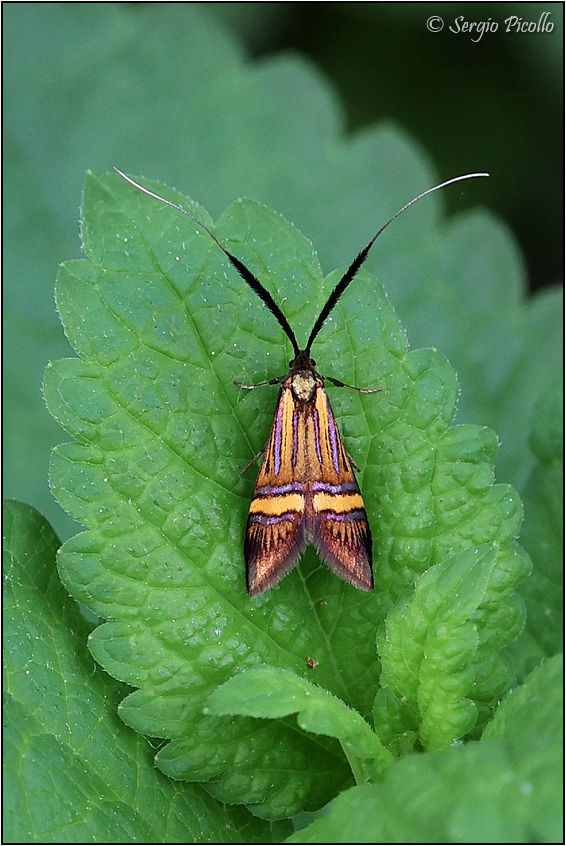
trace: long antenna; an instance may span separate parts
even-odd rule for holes
[[[189,217],[209,235],[224,253],[244,280],[261,299],[277,320],[292,344],[295,358],[301,352],[294,333],[287,319],[269,292],[240,260],[225,248],[216,236],[207,226],[180,206],[149,190],[129,177],[114,166],[115,171],[128,182],[142,192],[179,211]],[[477,177],[488,177],[489,173],[479,172],[455,177],[426,190],[408,202],[400,209],[382,226],[364,249],[359,253],[331,293],[313,327],[304,351],[309,357],[312,345],[330,313],[365,261],[374,243],[384,230],[398,217],[412,205],[427,195],[454,183]]]
[[[332,292],[314,325],[308,340],[305,351],[310,358],[310,351],[313,343],[330,313],[366,259],[374,243],[384,230],[400,215],[412,205],[427,195],[451,184],[468,179],[479,177],[489,177],[488,173],[481,172],[458,176],[426,190],[407,203],[398,211],[383,225],[365,248],[359,253]]]
[[[299,354],[300,350],[294,333],[287,319],[271,295],[247,267],[235,256],[228,251],[209,228],[183,208],[151,191],[129,177],[114,166],[115,171],[128,182],[142,192],[181,212],[190,218],[208,234],[221,249],[244,280],[260,298],[265,304],[277,320],[291,342],[296,358]]]

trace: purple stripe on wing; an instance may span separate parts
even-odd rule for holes
[[[326,520],[337,522],[364,522],[367,526],[367,516],[365,511],[357,509],[348,512],[336,513],[332,511],[326,511],[320,512]]]
[[[279,474],[281,463],[281,452],[282,430],[283,402],[280,401],[277,409],[276,418],[274,460],[274,472],[276,476]]]
[[[256,512],[252,514],[249,514],[248,525],[256,523],[266,526],[270,526],[276,524],[295,521],[300,514],[296,511],[288,512],[274,516],[269,516]]]
[[[293,443],[292,462],[292,466],[295,467],[296,465],[298,453],[298,414],[296,404],[293,410]]]
[[[339,475],[340,469],[338,447],[338,434],[336,428],[335,421],[327,398],[326,397],[328,409],[328,428],[330,440],[333,464],[335,472]]]
[[[284,495],[290,493],[304,493],[307,487],[306,483],[296,481],[281,485],[267,485],[256,488],[254,492],[254,499],[264,497]]]
[[[335,485],[319,481],[312,482],[311,488],[313,492],[323,492],[336,495],[352,492],[359,493],[359,488],[356,482],[347,482]]]
[[[314,405],[312,410],[313,416],[314,425],[315,433],[315,439],[317,455],[319,462],[322,468],[322,459],[320,438],[319,417],[317,408]]]

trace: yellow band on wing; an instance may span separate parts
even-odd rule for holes
[[[279,516],[286,512],[293,511],[302,513],[304,511],[305,501],[303,496],[299,494],[291,494],[284,496],[269,496],[253,499],[250,505],[250,513],[260,513],[269,516]]]
[[[316,493],[313,499],[313,503],[315,511],[332,511],[336,513],[344,513],[355,510],[363,509],[364,505],[362,497],[359,493],[330,495],[326,493]]]

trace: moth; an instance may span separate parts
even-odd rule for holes
[[[211,237],[243,279],[264,303],[280,325],[294,349],[287,374],[256,385],[235,385],[248,390],[266,385],[280,385],[274,421],[267,443],[257,458],[263,456],[249,511],[244,543],[248,595],[256,596],[276,584],[297,564],[307,545],[313,545],[322,561],[338,576],[355,587],[365,591],[373,590],[372,536],[362,496],[353,469],[353,461],[345,450],[325,388],[325,381],[365,393],[378,392],[380,388],[359,389],[319,373],[311,353],[312,346],[329,315],[362,266],[377,238],[400,214],[426,195],[458,181],[488,175],[484,173],[472,173],[450,179],[423,192],[407,203],[386,222],[350,265],[331,293],[315,322],[305,347],[301,348],[287,319],[270,293],[250,270],[234,255],[225,248],[213,232],[184,209],[150,191],[115,168],[118,173],[136,188],[190,217]]]

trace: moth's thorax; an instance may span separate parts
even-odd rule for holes
[[[310,358],[310,354],[305,350],[301,350],[294,360],[290,361],[290,373],[285,381],[285,385],[291,388],[293,395],[297,401],[306,402],[311,400],[315,393],[317,386],[322,387],[324,383],[322,379],[315,369],[315,361]]]
[[[317,385],[321,383],[321,380],[317,378],[315,371],[311,369],[304,369],[290,374],[290,384],[293,394],[297,400],[304,402],[311,400],[315,393]]]

